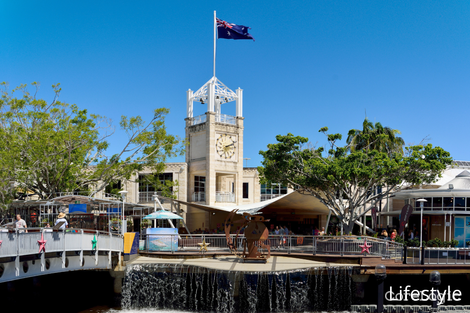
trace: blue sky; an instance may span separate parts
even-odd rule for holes
[[[232,90],[243,88],[245,126],[244,157],[250,159],[247,166],[259,166],[262,159],[258,152],[275,141],[275,135],[291,133],[308,137],[313,144],[323,145],[327,142],[318,129],[327,125],[331,132],[346,134],[350,128],[360,128],[365,115],[372,121],[400,130],[407,144],[418,144],[424,139],[449,151],[455,160],[470,160],[467,119],[470,114],[470,1],[133,1],[43,1],[1,0],[0,5],[0,81],[8,81],[11,87],[35,81],[42,83],[39,98],[52,99],[51,84],[61,83],[62,91],[60,99],[111,119],[117,128],[121,115],[147,117],[158,107],[170,107],[167,124],[169,132],[183,137],[186,113],[186,89],[196,90],[212,77],[213,25],[213,11],[217,10],[217,16],[229,22],[249,26],[256,41],[219,39],[217,43],[217,77]],[[118,151],[127,136],[117,130],[112,139],[110,153]],[[195,115],[204,113],[206,107],[195,102]],[[234,114],[234,103],[222,108],[223,113]]]

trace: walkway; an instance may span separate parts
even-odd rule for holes
[[[273,256],[268,259],[266,263],[244,263],[243,260],[234,256],[215,256],[211,258],[188,258],[182,259],[170,258],[172,259],[139,256],[135,259],[127,263],[127,265],[142,264],[161,264],[184,265],[203,267],[217,270],[232,271],[285,271],[315,267],[335,267],[358,266],[358,264],[338,263],[323,262],[291,257],[277,256]]]

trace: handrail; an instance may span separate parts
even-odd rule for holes
[[[121,253],[123,250],[123,236],[115,233],[97,230],[87,229],[74,229],[68,228],[60,230],[54,230],[51,228],[14,228],[12,229],[0,228],[0,238],[1,242],[0,251],[0,258],[11,257],[16,257],[41,253],[59,252],[63,253],[67,251],[80,251],[82,255],[84,251],[99,251],[116,252]],[[45,240],[44,250],[41,251],[40,240]]]
[[[272,252],[308,254],[347,255],[372,255],[379,256],[383,258],[398,259],[403,259],[403,245],[392,241],[365,236],[310,236],[288,235],[270,235],[264,242],[269,245]],[[224,234],[191,234],[192,238],[185,234],[172,235],[154,234],[148,234],[146,235],[140,235],[142,250],[149,252],[162,252],[195,251],[193,252],[201,251],[201,244],[206,241],[208,251],[218,252],[216,251],[226,252],[230,251]],[[244,234],[240,235],[237,239],[235,234],[230,234],[233,243],[236,239],[235,245],[242,250],[245,240]],[[363,247],[365,240],[369,249],[365,253]]]
[[[421,247],[406,247],[406,253],[405,260],[407,264],[444,264],[461,265],[470,264],[470,248],[450,247]]]

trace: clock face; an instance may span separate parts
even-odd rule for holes
[[[230,159],[232,158],[235,153],[235,145],[236,141],[232,138],[232,136],[226,134],[222,134],[217,138],[216,143],[216,150],[218,154],[221,158]]]

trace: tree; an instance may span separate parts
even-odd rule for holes
[[[384,127],[378,122],[374,124],[365,118],[363,122],[363,130],[353,129],[348,132],[348,136],[346,141],[349,145],[350,151],[363,150],[375,150],[389,154],[396,152],[403,153],[404,139],[396,136],[402,133],[398,130],[392,129],[388,127]]]
[[[4,205],[14,197],[14,193],[33,193],[44,199],[55,197],[61,192],[89,189],[91,196],[102,190],[109,184],[118,180],[130,178],[132,174],[145,167],[151,169],[155,174],[164,170],[164,163],[167,158],[183,153],[183,144],[179,138],[167,133],[164,122],[169,110],[165,108],[156,109],[150,121],[145,123],[140,116],[130,118],[122,116],[120,125],[129,136],[120,153],[110,156],[105,155],[109,145],[106,140],[113,134],[114,130],[109,120],[99,115],[88,114],[87,110],[80,110],[76,104],[72,105],[58,101],[61,89],[59,84],[52,86],[55,96],[51,103],[36,98],[40,85],[36,83],[31,84],[36,88],[35,94],[31,95],[24,84],[9,92],[7,83],[1,83],[3,88],[0,103],[0,165],[2,169],[0,176],[0,200]],[[7,193],[2,187],[14,183],[14,191],[11,187]],[[21,93],[22,97],[16,97],[16,93]]]
[[[258,169],[263,180],[274,181],[293,187],[300,192],[315,196],[337,216],[345,226],[345,233],[351,232],[355,222],[371,209],[361,212],[365,203],[372,203],[380,197],[387,196],[398,187],[405,183],[416,185],[433,182],[452,161],[450,154],[439,147],[434,147],[430,144],[406,147],[404,153],[379,151],[375,149],[351,149],[351,143],[344,146],[339,146],[335,143],[342,138],[341,134],[327,134],[329,128],[325,127],[319,130],[326,135],[329,145],[328,152],[323,147],[311,148],[308,144],[308,138],[288,134],[284,136],[276,136],[278,143],[268,145],[268,150],[259,152],[263,157],[262,165]],[[377,195],[369,191],[376,186],[382,186],[382,193]]]

